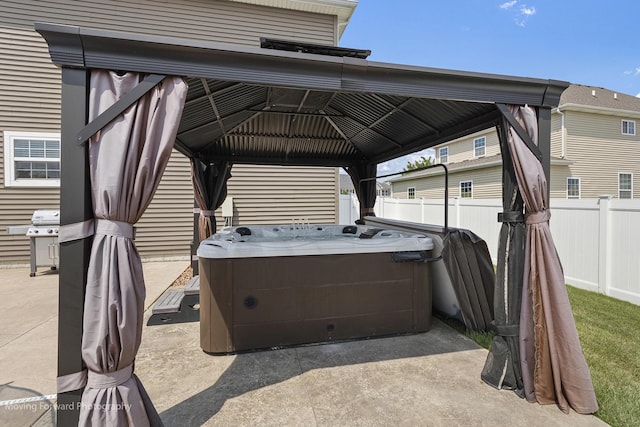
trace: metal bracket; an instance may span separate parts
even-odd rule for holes
[[[132,90],[125,95],[83,128],[79,132],[77,136],[77,143],[81,145],[116,118],[164,79],[167,75],[150,74]]]
[[[526,131],[509,110],[505,104],[498,104],[497,102],[496,106],[502,114],[507,120],[511,126],[529,149],[535,156],[538,160],[538,161],[542,162],[542,153],[538,146],[534,142]]]

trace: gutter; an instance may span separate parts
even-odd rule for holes
[[[562,106],[558,106],[556,110],[561,116],[561,158],[564,159],[566,158],[566,139],[565,118],[565,113],[562,112],[561,109]]]

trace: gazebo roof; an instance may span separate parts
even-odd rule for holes
[[[342,166],[381,162],[494,126],[501,116],[496,104],[525,104],[550,108],[558,105],[560,96],[569,83],[557,81],[372,62],[361,58],[334,56],[214,43],[50,24],[38,23],[35,28],[47,41],[53,63],[62,67],[132,71],[185,77],[190,87],[178,133],[176,148],[188,156],[209,160],[228,160],[233,163]]]

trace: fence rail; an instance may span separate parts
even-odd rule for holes
[[[612,199],[608,195],[597,199],[584,199],[578,200],[552,199],[550,224],[553,238],[562,262],[566,282],[577,287],[601,293],[640,305],[640,201]],[[500,199],[454,199],[449,201],[449,222],[450,226],[469,229],[486,240],[494,263],[497,257],[499,226],[497,215],[502,209]],[[378,198],[375,208],[376,215],[382,217],[431,224],[443,225],[444,205],[442,200]],[[340,199],[340,223],[353,223],[358,217],[358,205],[355,197],[342,195]]]

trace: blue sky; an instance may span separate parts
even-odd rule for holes
[[[439,1],[417,0],[360,0],[347,28],[339,42],[339,46],[372,50],[369,60],[450,69],[559,80],[605,88],[632,95],[640,95],[640,33],[639,29],[640,0],[584,1],[558,0],[451,0]],[[406,158],[379,168],[380,172],[397,172],[406,164]]]

